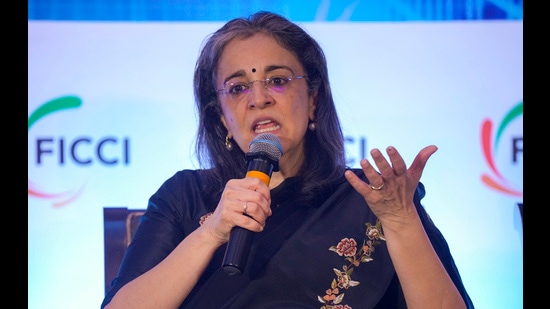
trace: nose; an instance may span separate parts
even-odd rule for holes
[[[267,105],[272,104],[272,97],[270,96],[264,80],[256,80],[252,82],[250,95],[249,96],[249,107],[254,107],[263,108]]]
[[[267,89],[267,87],[266,80],[254,80],[250,82],[251,84],[252,89],[253,87],[255,82],[258,82],[261,86],[262,87],[265,89]]]

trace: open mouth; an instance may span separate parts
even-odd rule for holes
[[[254,127],[254,132],[257,133],[262,133],[271,132],[279,129],[280,127],[281,126],[277,123],[270,120],[265,120],[258,122]]]

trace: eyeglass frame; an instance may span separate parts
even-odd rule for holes
[[[236,84],[241,84],[251,91],[253,83],[256,82],[262,82],[264,90],[265,89],[269,89],[268,82],[274,79],[279,78],[283,78],[283,77],[284,76],[276,76],[272,78],[270,78],[253,80],[245,83],[233,83]],[[286,78],[288,83],[289,82],[298,79],[303,79],[309,77],[306,75],[297,75],[299,76],[294,76],[284,77],[285,79]],[[229,80],[224,83],[224,88],[215,90],[219,93],[232,95],[231,91],[226,90],[225,86],[229,84],[231,81]],[[238,94],[233,94],[235,95],[239,95],[243,94],[242,92]],[[247,94],[246,92],[245,95]]]

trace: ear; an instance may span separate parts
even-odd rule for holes
[[[309,105],[309,112],[308,110],[310,120],[313,121],[315,120],[315,112],[317,104],[318,98],[318,91],[317,91],[312,95],[310,96]]]
[[[225,118],[223,114],[221,114],[220,117],[220,119],[222,123],[228,132],[227,136],[230,138],[232,138],[232,134],[229,129],[226,122]]]

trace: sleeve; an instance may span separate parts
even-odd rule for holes
[[[152,268],[165,258],[181,241],[187,234],[198,226],[198,220],[195,225],[190,218],[190,203],[197,204],[188,200],[197,199],[196,186],[188,183],[194,177],[185,177],[185,173],[178,172],[163,183],[159,189],[150,197],[146,211],[142,217],[135,235],[125,253],[116,278],[112,281],[111,286],[102,303],[101,308],[106,306],[121,287]],[[185,191],[185,199],[183,193],[183,187]]]
[[[420,182],[415,195],[414,202],[422,222],[432,244],[439,257],[454,283],[458,289],[468,309],[473,309],[474,306],[466,290],[461,278],[457,267],[451,254],[450,249],[443,235],[431,219],[425,209],[420,202],[425,195],[425,186]]]

